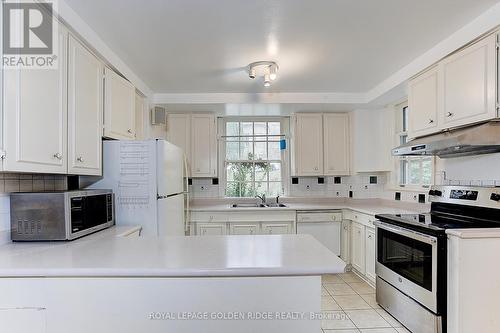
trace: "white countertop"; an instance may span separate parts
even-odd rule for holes
[[[109,229],[107,236],[99,233],[73,242],[45,243],[11,243],[0,247],[0,277],[47,277],[62,276],[69,277],[82,276],[175,277],[256,276],[316,275],[345,272],[345,263],[310,235],[280,235],[181,237],[152,238],[144,237],[113,237],[120,231]]]
[[[357,199],[353,200],[331,200],[331,202],[320,201],[315,203],[313,198],[313,200],[305,198],[303,202],[284,202],[288,207],[264,208],[232,208],[228,202],[220,203],[220,202],[205,200],[196,200],[190,207],[191,211],[219,211],[230,212],[253,211],[265,212],[268,211],[283,211],[292,210],[296,211],[305,210],[331,210],[348,209],[371,215],[382,214],[393,214],[420,213],[429,211],[429,206],[422,204],[412,204],[400,203],[398,204],[388,200]]]
[[[466,229],[449,229],[445,232],[450,236],[452,236],[464,239],[470,239],[491,238],[495,238],[500,239],[500,228],[470,228]]]

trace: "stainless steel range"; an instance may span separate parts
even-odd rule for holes
[[[491,188],[452,186],[433,186],[429,192],[432,210],[427,214],[418,214],[376,215],[377,251],[377,261],[376,265],[377,283],[376,297],[378,303],[414,333],[446,332],[447,290],[447,244],[446,229],[477,228],[500,228],[500,188]]]

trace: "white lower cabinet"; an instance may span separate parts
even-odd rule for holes
[[[227,228],[226,223],[197,223],[196,230],[196,234],[199,235],[204,236],[225,235],[227,234]]]
[[[375,271],[376,255],[376,246],[375,229],[370,227],[366,227],[365,234],[365,273],[366,277],[370,280],[375,281],[376,277]]]
[[[286,234],[291,234],[295,233],[295,211],[277,211],[257,212],[253,211],[237,212],[193,212],[191,215],[191,235],[205,236],[212,235],[224,235],[228,234],[233,235]]]
[[[277,222],[272,222],[268,223],[262,223],[262,228],[261,233],[264,234],[288,234],[293,233],[293,223],[289,222],[285,222],[281,223]]]
[[[352,234],[351,232],[351,251],[352,255],[351,259],[352,267],[362,274],[365,274],[365,227],[358,223],[353,222],[351,225]]]
[[[230,226],[229,231],[231,235],[255,235],[259,233],[259,227],[257,224],[253,223],[230,223]]]
[[[374,284],[376,279],[375,269],[376,261],[376,235],[373,223],[375,217],[370,215],[349,210],[344,210],[344,221],[342,222],[341,245],[341,257],[347,264],[351,266],[354,271],[368,281]]]

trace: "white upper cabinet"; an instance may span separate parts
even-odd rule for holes
[[[116,139],[135,139],[135,87],[128,81],[110,69],[105,67],[105,92],[104,131],[104,136]]]
[[[182,149],[190,165],[191,157],[191,118],[190,114],[183,113],[185,114],[167,114],[167,141],[168,141]]]
[[[135,124],[136,134],[135,136],[137,140],[144,140],[145,138],[144,129],[145,131],[144,124],[144,118],[147,113],[147,110],[146,99],[142,94],[137,91],[136,90],[135,103]]]
[[[294,176],[316,176],[323,175],[323,118],[322,114],[310,113],[301,113],[295,115],[295,124],[293,136],[294,141],[293,164],[292,172]]]
[[[35,69],[5,70],[4,75],[4,102],[3,133],[5,157],[2,167],[3,171],[53,173],[67,173],[67,71],[66,56],[68,32],[60,25],[59,30],[59,61],[58,69],[46,70]]]
[[[443,104],[441,116],[442,123],[445,128],[454,127],[489,119],[496,118],[496,35],[490,35],[484,39],[452,55],[441,62],[443,86]]]
[[[332,113],[323,115],[324,148],[324,175],[349,175],[350,171],[350,128],[349,115],[346,113]]]
[[[497,34],[492,34],[480,40],[447,57],[430,69],[412,79],[409,83],[409,137],[413,138],[449,129],[495,118],[498,116],[496,102],[498,85],[496,77],[498,72],[497,55]]]
[[[216,117],[212,114],[191,114],[191,173],[192,177],[217,177],[217,149],[216,126]]]
[[[101,152],[103,92],[103,65],[92,53],[70,35],[69,40],[68,76],[68,173],[72,174],[93,175],[102,175]]]
[[[409,136],[413,138],[425,135],[436,131],[438,124],[438,109],[439,105],[438,96],[438,68],[437,66],[430,69],[409,82],[409,108],[412,112],[409,112]]]

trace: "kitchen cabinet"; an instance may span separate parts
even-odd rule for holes
[[[222,235],[226,235],[227,233],[226,223],[198,223],[196,226],[196,234],[198,235],[205,236]]]
[[[498,63],[497,34],[493,33],[479,40],[448,56],[429,69],[409,81],[409,137],[413,138],[499,117],[496,103],[498,87],[498,83],[496,79],[499,69]]]
[[[145,138],[144,129],[145,131],[145,125],[144,118],[149,115],[147,111],[146,98],[140,92],[136,91],[135,98],[135,125],[136,133],[135,138],[138,140],[144,140]]]
[[[58,29],[59,33],[59,61],[58,68],[49,70],[31,69],[4,69],[4,86],[3,125],[2,123],[4,157],[2,161],[2,171],[62,174],[67,172],[67,56],[67,48],[68,32],[61,24]]]
[[[393,141],[395,134],[395,118],[393,109],[379,109],[377,110],[354,110],[352,113],[352,121],[353,135],[352,133],[353,147],[352,151],[353,157],[353,171],[357,173],[382,172],[393,171],[393,158],[391,154],[391,149],[394,148]]]
[[[78,41],[73,37],[69,35],[68,78],[68,173],[84,175],[102,175],[102,148],[101,139],[102,135],[103,79],[103,66],[100,60]]]
[[[376,279],[375,269],[376,259],[376,246],[375,229],[370,227],[366,227],[365,232],[365,274],[368,279],[374,282]]]
[[[126,140],[127,139],[135,139],[135,87],[127,80],[109,68],[105,68],[105,84],[104,129],[104,136],[109,138]]]
[[[497,53],[496,44],[496,35],[493,34],[444,59],[440,64],[441,68],[443,89],[443,103],[441,115],[441,121],[444,128],[454,127],[489,119],[496,117],[496,57]]]
[[[291,234],[293,230],[293,223],[289,222],[274,222],[270,223],[262,223],[262,229],[261,233],[269,235],[274,234]]]
[[[253,223],[231,223],[230,226],[230,234],[233,235],[257,235],[259,232],[259,227],[257,224]]]
[[[331,113],[323,115],[324,151],[324,175],[349,175],[350,171],[350,128],[349,115],[346,113]]]
[[[436,131],[438,124],[438,110],[439,106],[438,95],[438,67],[435,66],[409,82],[409,101],[408,128],[411,137],[419,137]]]
[[[191,115],[185,113],[183,114],[167,114],[167,140],[173,144],[179,147],[183,150],[185,155],[188,160],[189,172],[191,168]]]
[[[216,117],[212,114],[191,114],[191,177],[217,177],[217,149],[216,126]]]
[[[351,225],[351,261],[352,267],[360,273],[364,275],[365,273],[365,227],[358,223],[353,222]]]
[[[351,226],[351,222],[348,220],[343,220],[341,226],[341,251],[340,256],[343,261],[348,265],[350,265],[351,261],[350,256],[350,246],[351,230],[350,232]]]
[[[299,113],[294,116],[295,122],[293,137],[292,170],[292,174],[295,176],[316,176],[323,175],[323,115],[315,113]]]

